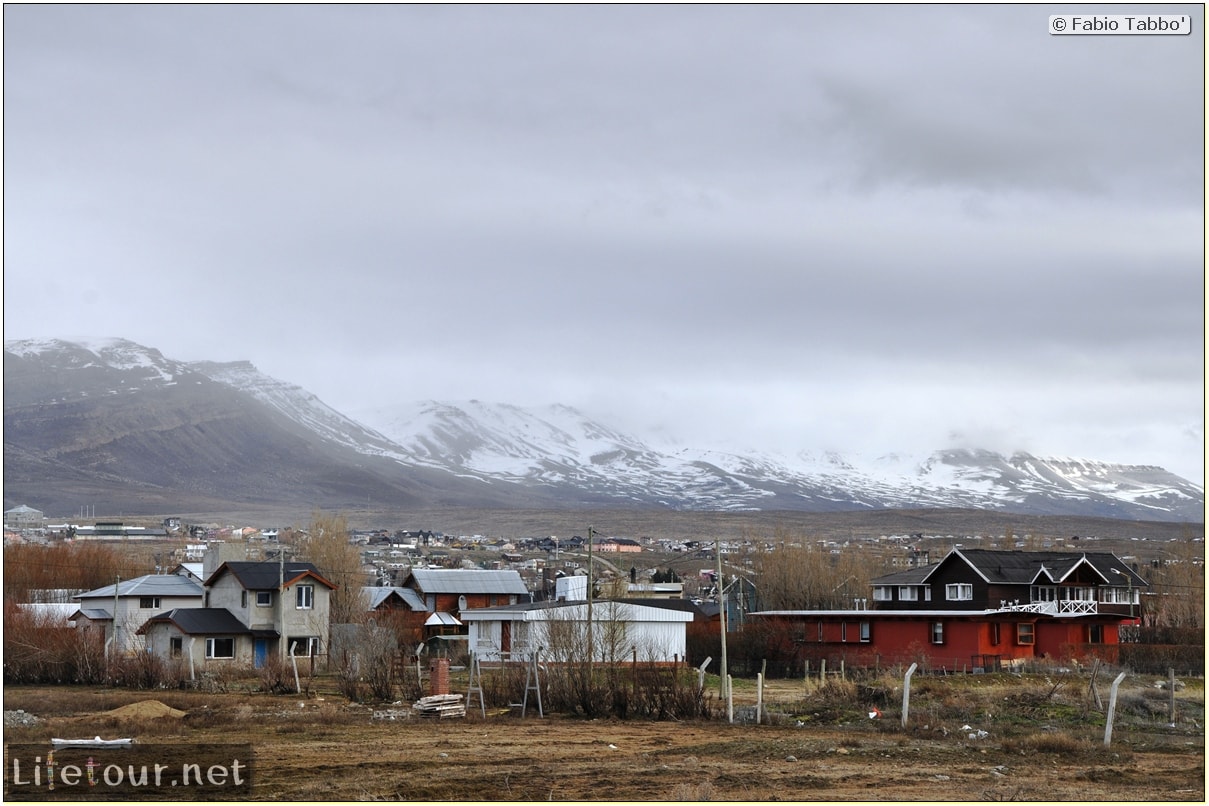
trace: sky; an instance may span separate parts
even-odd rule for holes
[[[1203,6],[986,5],[4,5],[4,338],[130,339],[178,360],[250,361],[266,374],[303,386],[343,413],[417,400],[566,404],[633,434],[681,445],[870,455],[969,447],[1160,466],[1204,484],[1205,51]],[[1132,12],[1191,14],[1188,36],[1053,36],[1049,13]]]

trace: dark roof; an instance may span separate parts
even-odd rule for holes
[[[251,562],[247,561],[223,562],[204,583],[209,587],[223,574],[228,572],[234,575],[245,590],[278,590],[281,577],[287,586],[308,575],[330,588],[334,590],[337,586],[323,577],[315,565],[309,562],[287,561],[283,567],[277,562],[271,561]]]
[[[878,577],[872,580],[872,584],[879,585],[915,585],[922,584],[925,577],[935,569],[936,565],[927,565],[896,572]]]
[[[99,621],[112,620],[112,616],[109,610],[98,608],[85,608],[81,607],[74,612],[67,620],[72,621],[82,617],[94,621]]]
[[[693,613],[696,617],[706,618],[718,612],[718,607],[716,603],[713,604],[713,613],[708,615],[703,605],[699,605],[688,599],[679,598],[679,599],[649,597],[625,597],[606,601],[616,601],[630,604],[683,611]]]
[[[177,608],[170,611],[156,615],[147,620],[138,630],[138,634],[144,634],[149,626],[155,623],[172,623],[183,633],[190,635],[222,635],[251,634],[251,630],[226,608]]]
[[[1068,577],[1078,566],[1090,567],[1109,584],[1142,587],[1148,584],[1112,552],[1003,551],[984,549],[954,549],[937,564],[893,573],[871,580],[874,585],[923,584],[941,565],[963,561],[989,583],[1026,585],[1036,583],[1059,582]]]

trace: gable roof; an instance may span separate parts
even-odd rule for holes
[[[200,599],[203,595],[202,587],[187,577],[175,574],[151,574],[119,582],[116,586],[117,597],[172,596],[194,596]],[[110,585],[77,595],[72,598],[80,600],[103,599],[112,600],[115,596],[115,585]]]
[[[314,564],[307,562],[289,561],[282,564],[272,561],[234,561],[222,563],[205,581],[205,586],[211,586],[221,576],[226,573],[231,573],[245,590],[278,590],[280,580],[287,587],[303,578],[309,576],[331,589],[336,589],[338,586],[324,578]]]
[[[405,587],[412,587],[408,583],[412,581],[422,594],[444,593],[449,594],[517,594],[523,595],[528,593],[520,574],[515,570],[435,569],[425,569],[413,568],[404,583]]]
[[[1068,552],[1004,551],[984,549],[954,549],[937,564],[893,573],[871,580],[874,585],[924,584],[943,566],[956,562],[963,562],[988,584],[1028,585],[1040,582],[1052,584],[1064,581],[1081,567],[1089,568],[1107,584],[1130,584],[1136,587],[1144,587],[1148,584],[1112,552]]]
[[[428,610],[424,602],[416,591],[410,588],[400,587],[365,587],[364,589],[368,595],[369,601],[368,609],[375,610],[393,596],[398,598],[413,611],[423,611]]]
[[[74,621],[80,618],[85,618],[94,621],[103,621],[112,620],[112,615],[109,610],[101,608],[89,608],[81,607],[73,612],[68,618],[69,621]]]
[[[244,624],[226,608],[178,608],[151,617],[137,630],[137,634],[144,634],[150,625],[158,623],[169,623],[175,625],[182,633],[190,635],[223,635],[252,634],[252,630]],[[268,631],[275,635],[277,631]],[[256,631],[261,634],[266,631]]]

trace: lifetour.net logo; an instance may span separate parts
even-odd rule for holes
[[[55,746],[48,744],[12,744],[5,747],[4,795],[6,801],[168,800],[238,800],[250,793],[253,769],[251,746],[246,744],[184,745],[159,744],[151,745],[133,744],[125,748],[111,747]]]

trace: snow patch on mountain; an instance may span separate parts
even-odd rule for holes
[[[74,395],[131,393],[144,386],[168,386],[183,378],[226,385],[311,434],[366,455],[384,457],[405,466],[428,468],[488,483],[507,482],[545,491],[569,502],[617,502],[701,510],[961,507],[1035,513],[1097,514],[1124,517],[1203,520],[1204,489],[1157,467],[1121,465],[1069,457],[1044,458],[1021,452],[1007,456],[986,450],[948,449],[925,455],[892,452],[876,455],[805,450],[783,453],[683,445],[663,433],[658,444],[607,426],[564,404],[524,408],[506,403],[418,401],[341,414],[301,387],[266,376],[248,362],[175,362],[155,351],[119,338],[89,343],[46,340],[9,341],[5,352],[61,370],[83,369],[96,382],[78,385]],[[96,367],[117,370],[117,375],[97,374]]]

